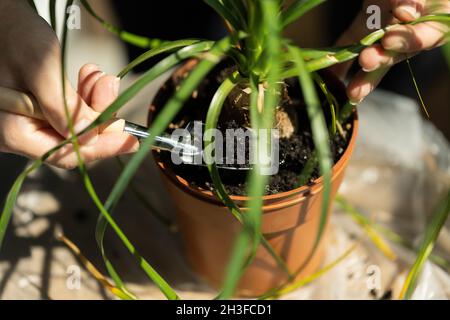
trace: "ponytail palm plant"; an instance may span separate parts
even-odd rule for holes
[[[179,299],[177,293],[139,253],[115,221],[112,213],[142,162],[146,159],[157,136],[163,133],[202,81],[214,67],[227,58],[234,62],[237,70],[221,83],[209,105],[205,124],[206,130],[216,128],[225,100],[235,87],[242,84],[250,89],[250,115],[252,128],[258,141],[260,129],[273,129],[275,111],[279,101],[280,85],[288,78],[297,77],[305,102],[315,146],[314,157],[299,176],[299,185],[304,184],[311,177],[311,168],[318,167],[323,178],[324,192],[319,228],[312,255],[317,247],[322,236],[330,203],[331,175],[332,162],[329,141],[337,125],[345,121],[353,112],[354,106],[347,102],[337,108],[331,98],[329,106],[332,117],[331,131],[325,119],[323,108],[319,100],[315,83],[319,82],[325,94],[331,95],[316,73],[320,70],[355,58],[365,48],[377,42],[384,36],[386,29],[378,30],[351,46],[322,49],[310,49],[300,48],[283,36],[283,29],[326,0],[298,0],[289,6],[282,0],[203,0],[223,18],[229,32],[222,40],[186,39],[168,42],[163,39],[151,39],[130,33],[110,24],[97,14],[86,0],[80,0],[85,9],[108,30],[126,42],[148,50],[125,67],[117,76],[123,78],[138,65],[158,55],[165,55],[130,86],[87,128],[79,134],[72,136],[31,164],[17,179],[8,195],[0,220],[0,247],[19,191],[28,174],[37,169],[55,152],[66,144],[72,143],[77,151],[79,136],[112,119],[117,112],[146,86],[161,75],[193,57],[199,61],[162,108],[149,129],[149,137],[141,142],[140,150],[126,164],[106,200],[101,201],[80,155],[79,167],[87,191],[100,212],[95,236],[109,274],[115,283],[115,294],[124,299],[135,299],[134,295],[127,289],[105,253],[103,238],[108,226],[112,228],[148,276],[168,299]],[[259,245],[263,245],[282,267],[286,269],[281,258],[277,256],[261,233],[261,216],[265,187],[268,182],[268,176],[261,174],[259,152],[255,152],[257,160],[248,177],[248,211],[244,215],[227,192],[221,180],[217,166],[211,161],[207,161],[216,196],[228,207],[231,214],[242,223],[242,229],[235,242],[219,298],[228,298],[232,296],[245,267],[250,263]],[[437,14],[420,18],[412,23],[434,20],[449,24],[449,15]],[[55,1],[50,1],[52,20],[55,24]],[[64,26],[62,44],[64,52],[67,32]],[[206,147],[214,141],[206,135],[204,143]],[[289,276],[294,278],[299,269]],[[72,117],[67,113],[70,126]],[[68,1],[67,6],[71,5],[73,1]]]

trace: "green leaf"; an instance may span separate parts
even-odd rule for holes
[[[133,194],[138,201],[142,206],[145,209],[157,219],[160,223],[166,227],[169,231],[174,232],[177,228],[176,224],[171,221],[166,215],[156,208],[148,198],[146,194],[139,189],[133,182],[130,182],[130,189]],[[117,162],[121,170],[124,170],[125,164],[121,158],[117,156]]]
[[[38,13],[38,11],[35,4],[34,0],[27,0],[28,3],[35,12]]]
[[[110,214],[104,208],[98,196],[87,172],[87,169],[81,155],[78,138],[74,131],[72,115],[70,114],[66,97],[66,79],[65,74],[66,56],[67,32],[68,34],[67,24],[64,22],[61,44],[62,48],[61,63],[62,66],[61,71],[61,80],[65,114],[67,119],[69,130],[72,137],[70,141],[74,147],[78,162],[78,167],[86,189],[89,195],[95,204],[105,217],[107,217],[113,228],[131,252],[132,249],[129,243],[126,242],[126,237],[114,221],[110,218]],[[117,274],[114,274],[114,278],[119,290],[114,290],[114,292],[118,293],[118,297],[130,299],[135,299],[135,296],[127,290]],[[65,17],[63,21],[67,21],[68,17],[68,8],[72,5],[73,1],[71,0],[66,3],[65,13]],[[156,283],[161,282],[165,282],[154,272],[152,274],[152,278]],[[162,285],[162,291],[171,291],[165,287],[164,283]],[[133,250],[132,252],[138,255],[138,253]],[[142,264],[146,264],[145,260]],[[148,269],[152,269],[149,265]]]
[[[320,241],[326,224],[329,206],[330,206],[331,180],[332,159],[330,150],[328,129],[326,123],[312,78],[306,67],[306,65],[301,54],[301,50],[295,47],[289,46],[289,50],[294,58],[303,94],[307,107],[307,111],[311,126],[317,159],[318,159],[320,171],[323,177],[323,196],[320,220],[318,231],[313,249],[311,255],[313,255]]]
[[[311,60],[321,58],[328,55],[332,55],[337,53],[338,52],[348,48],[350,46],[343,46],[341,47],[320,48],[316,49],[310,48],[302,48],[302,55],[305,60]]]
[[[229,8],[230,12],[235,16],[244,29],[241,30],[247,30],[247,9],[244,4],[242,0],[222,0],[223,3],[225,8]]]
[[[337,64],[351,60],[357,57],[366,47],[370,46],[379,41],[383,38],[387,31],[398,26],[396,25],[391,25],[383,29],[378,30],[361,39],[358,43],[350,46],[347,46],[336,52],[332,52],[325,55],[318,54],[318,58],[314,58],[306,63],[308,71],[312,72],[327,68]],[[407,25],[412,25],[424,22],[433,21],[444,23],[449,26],[450,22],[450,14],[435,14],[421,17],[411,22],[401,23]],[[294,66],[286,68],[283,74],[283,78],[287,78],[296,76],[296,67]],[[313,49],[308,49],[310,54],[316,54],[310,51]],[[289,58],[285,57],[285,60],[289,62]]]
[[[258,300],[275,299],[283,295],[287,294],[300,288],[305,286],[321,277],[330,271],[345,260],[356,248],[358,244],[354,244],[341,255],[333,261],[327,265],[310,275],[302,279],[283,288],[276,292],[266,294],[258,298]]]
[[[450,70],[450,42],[448,43],[443,46],[442,47],[442,52],[446,60],[449,70]]]
[[[331,120],[330,133],[333,137],[336,133],[337,121],[336,114],[336,110],[339,106],[337,100],[328,88],[325,82],[322,78],[318,73],[314,73],[312,76],[315,81],[318,85],[322,92],[325,96],[327,101],[330,108]]]
[[[49,0],[49,10],[50,22],[51,26],[56,33],[57,31],[56,14],[56,0]]]
[[[216,11],[224,20],[228,21],[233,28],[237,31],[244,31],[245,29],[244,21],[241,20],[233,14],[232,10],[230,9],[233,9],[226,6],[225,6],[222,0],[204,0],[205,4],[206,3]]]
[[[93,10],[91,6],[87,0],[79,0],[89,14],[95,19],[102,24],[105,29],[119,37],[123,41],[138,47],[143,48],[153,48],[157,47],[165,42],[160,39],[152,39],[142,36],[138,35],[122,30],[106,21],[102,18]]]
[[[400,299],[410,299],[415,289],[417,280],[426,261],[432,252],[436,241],[444,225],[448,218],[450,211],[450,189],[449,189],[435,211],[431,220],[426,229],[424,238],[420,247],[419,253],[407,277],[400,295]]]
[[[410,22],[404,23],[402,24],[409,24],[413,25],[425,22],[432,22],[430,21],[439,22],[445,24],[448,26],[450,25],[450,13],[435,13],[437,14],[432,14],[420,17],[419,18],[415,20]]]
[[[420,102],[422,109],[427,117],[428,118],[430,118],[430,116],[424,101],[422,97],[422,95],[417,82],[409,59],[406,59],[406,63],[414,86],[415,90]]]
[[[22,185],[27,176],[36,169],[42,164],[42,160],[37,160],[29,167],[23,171],[15,181],[7,196],[4,207],[1,214],[0,219],[0,250],[1,250],[3,242],[12,214],[17,197],[20,191]]]
[[[343,197],[338,195],[335,200],[341,209],[346,213],[365,231],[367,235],[375,246],[390,260],[395,261],[397,257],[392,248],[385,240],[376,229],[373,223],[365,216],[360,213],[352,206],[350,202]]]
[[[79,248],[69,239],[63,235],[59,235],[58,237],[60,241],[62,241],[66,246],[80,261],[86,270],[106,289],[121,299],[126,300],[135,300],[136,297],[127,292],[120,288],[111,284],[109,280],[84,256]]]
[[[380,224],[375,222],[371,222],[365,215],[360,212],[354,207],[342,196],[338,195],[336,199],[337,204],[341,206],[341,207],[345,212],[350,214],[358,224],[364,225],[365,224],[370,225],[370,228],[377,232],[393,243],[398,244],[408,249],[408,250],[417,251],[413,244],[410,243],[404,239],[398,234],[390,229]],[[430,255],[430,260],[442,268],[448,270],[450,267],[450,262],[443,257],[436,255]]]
[[[118,75],[118,77],[122,78],[137,66],[141,64],[151,58],[157,55],[164,53],[171,52],[178,49],[199,43],[201,41],[198,39],[185,39],[181,40],[166,42],[157,47],[158,48],[151,49],[139,56],[126,66]],[[205,44],[209,43],[209,48],[205,49],[205,51],[210,49],[215,42],[209,41],[211,42],[204,41]]]
[[[282,14],[283,27],[285,27],[295,21],[308,12],[317,6],[321,4],[327,0],[299,0],[297,1],[296,1],[285,11]]]
[[[237,81],[237,72],[234,75],[223,82],[217,91],[212,100],[207,114],[205,126],[205,138],[204,136],[205,149],[209,147],[213,141],[210,130],[215,129],[225,100],[229,94],[236,85]],[[242,223],[244,229],[252,223],[247,214],[243,214],[239,208],[229,196],[221,180],[218,168],[211,154],[205,152],[205,161],[208,165],[209,172],[214,185],[214,189],[218,197],[229,209],[236,219]],[[225,278],[222,290],[217,299],[225,299],[232,295],[236,284],[243,272],[242,267],[237,263],[230,263],[227,269],[227,274]],[[247,239],[237,239],[235,247],[238,252],[234,252],[234,256],[244,262],[248,244],[253,237]],[[250,256],[253,256],[257,249],[258,245],[258,241],[253,241],[253,245]],[[252,227],[246,234],[255,232]],[[260,237],[259,229],[256,236]],[[251,262],[248,258],[246,265]]]

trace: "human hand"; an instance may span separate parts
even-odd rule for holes
[[[358,59],[361,70],[351,79],[347,88],[347,94],[352,104],[358,104],[375,89],[383,77],[393,65],[415,55],[424,50],[429,50],[444,44],[448,39],[449,27],[441,23],[435,22],[426,22],[414,25],[398,25],[389,29],[379,44],[375,44],[362,51]],[[338,45],[348,45],[357,42],[372,31],[366,28],[367,15],[365,11],[369,5],[378,5],[381,10],[382,27],[403,22],[410,22],[424,15],[436,13],[450,13],[450,1],[446,0],[366,0],[360,13],[347,31],[338,39]],[[341,79],[345,77],[352,63],[334,66],[333,70]]]
[[[7,0],[0,0],[0,41],[3,45],[0,55],[0,86],[31,93],[35,97],[47,121],[37,120],[10,113],[0,112],[0,151],[18,154],[34,159],[40,157],[70,135],[64,108],[64,104],[61,75],[61,49],[57,38],[53,31],[45,21],[35,14],[25,1]],[[95,120],[101,111],[117,98],[119,87],[119,80],[113,76],[105,75],[94,65],[86,65],[80,70],[78,92],[72,88],[68,80],[66,80],[66,94],[69,111],[73,118],[75,132],[80,132]],[[138,150],[138,143],[136,139],[119,131],[113,132],[109,131],[101,132],[95,129],[80,138],[80,152],[86,162],[102,159]],[[77,166],[77,158],[72,145],[68,144],[48,159],[49,164],[68,169]]]

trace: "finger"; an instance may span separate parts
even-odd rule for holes
[[[78,93],[87,104],[91,107],[91,101],[92,91],[95,84],[99,79],[106,74],[100,70],[99,70],[98,66],[91,64],[87,64],[82,67],[79,72],[78,81]]]
[[[137,151],[139,147],[139,143],[137,139],[125,133],[101,133],[96,144],[84,145],[80,147],[80,154],[84,162],[88,163],[113,157],[124,154],[132,153]],[[78,164],[78,159],[72,145],[68,145],[50,157],[48,163],[61,168],[68,169],[75,168]]]
[[[342,46],[358,43],[361,39],[374,30],[368,30],[367,23],[367,17],[366,11],[369,6],[374,5],[378,6],[381,10],[381,25],[386,25],[394,23],[397,21],[393,15],[391,11],[391,5],[389,2],[382,0],[371,0],[369,1],[365,1],[362,9],[357,16],[350,26],[341,36],[337,41],[337,45]],[[342,79],[344,79],[347,74],[353,63],[353,60],[348,62],[336,65],[330,68],[336,75]]]
[[[425,10],[425,6],[426,0],[391,0],[392,10],[395,17],[400,21],[405,22],[409,22],[414,20],[418,18],[424,14]]]
[[[104,111],[111,103],[115,101],[118,96],[119,92],[120,83],[120,79],[111,75],[107,75],[100,78],[94,85],[92,89],[91,98],[91,106],[95,111],[100,112]]]
[[[52,128],[46,122],[8,113],[0,112],[0,151],[13,153],[25,156],[34,159],[41,157],[47,152],[63,141],[60,135]],[[90,162],[136,151],[140,147],[137,139],[124,133],[113,133],[109,132],[98,135],[98,140],[94,143],[87,144],[80,147],[80,154],[85,162]],[[63,168],[68,169],[76,167],[78,162],[76,154],[72,145],[68,144],[47,159],[47,163]]]
[[[23,155],[30,158],[36,158],[43,155],[48,150],[60,143],[63,139],[47,122],[30,118],[28,117],[0,111],[0,143],[1,151]]]
[[[359,57],[359,64],[364,72],[371,72],[376,70],[380,68],[384,68],[389,67],[406,59],[412,57],[418,53],[411,53],[407,54],[399,53],[392,51],[385,50],[380,44],[376,44],[372,46],[367,48],[362,51]]]
[[[343,46],[352,44],[357,42],[366,35],[365,28],[365,24],[364,19],[362,13],[359,13],[352,24],[339,38],[336,43],[337,46]],[[345,79],[346,76],[352,65],[354,60],[332,66],[330,69],[335,75],[341,79]]]
[[[431,49],[443,44],[446,39],[446,35],[450,30],[449,26],[436,22],[428,22],[415,25],[398,25],[391,28],[386,34],[382,40],[382,44],[385,49],[400,52],[413,52]]]
[[[95,64],[89,63],[87,63],[80,68],[78,75],[78,82],[79,86],[78,87],[78,91],[80,91],[80,84],[82,84],[88,76],[89,76],[93,73],[99,71],[101,71],[99,66]]]
[[[371,93],[376,87],[387,72],[388,72],[389,68],[381,68],[375,71],[367,73],[363,71],[359,71],[352,80],[349,84],[347,88],[347,94],[350,102],[355,105],[361,103],[363,99]]]
[[[65,109],[64,96],[61,74],[61,67],[59,59],[60,53],[59,47],[48,48],[48,56],[42,60],[39,64],[34,64],[27,70],[27,74],[23,76],[26,85],[37,100],[47,120],[58,133],[64,137],[69,137],[70,133]],[[75,132],[79,132],[86,128],[98,115],[97,113],[88,106],[72,87],[69,81],[66,78],[65,93],[67,104],[67,108],[74,124]],[[90,133],[94,137],[97,133],[94,131]]]

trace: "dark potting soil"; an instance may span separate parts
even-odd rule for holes
[[[314,146],[309,120],[297,79],[287,79],[283,88],[279,109],[280,119],[289,119],[279,130],[288,132],[279,141],[279,151],[280,163],[278,173],[270,177],[265,193],[269,195],[291,190],[299,187],[299,176],[308,160],[312,157]],[[169,129],[182,128],[190,121],[205,121],[207,109],[212,98],[218,87],[233,69],[228,63],[224,62],[213,70],[210,74],[201,84],[184,106]],[[249,128],[247,107],[249,103],[249,96],[241,90],[233,91],[224,104],[223,110],[219,119],[218,129],[223,132],[227,129]],[[189,182],[191,186],[212,190],[212,182],[206,167],[183,164],[179,165],[172,164],[170,152],[159,152],[158,157],[179,176]],[[230,170],[219,170],[221,178],[229,194],[234,195],[246,195],[246,180],[248,171]],[[330,146],[333,157],[334,163],[338,161],[346,149],[352,133],[352,127],[353,115],[345,123],[341,124],[344,135],[338,132],[330,139]],[[152,106],[156,111],[165,104],[175,89],[188,74],[185,70],[190,68],[185,65],[184,70],[178,70],[164,85],[155,99]],[[321,75],[325,80],[329,89],[335,96],[341,106],[346,100],[345,89],[341,83],[332,76],[326,73]],[[319,94],[327,122],[330,124],[331,114],[325,95]],[[244,141],[236,141],[234,148],[237,154],[238,144],[245,144],[246,158],[248,162],[248,139]],[[313,171],[308,183],[312,184],[320,175],[317,166]]]

